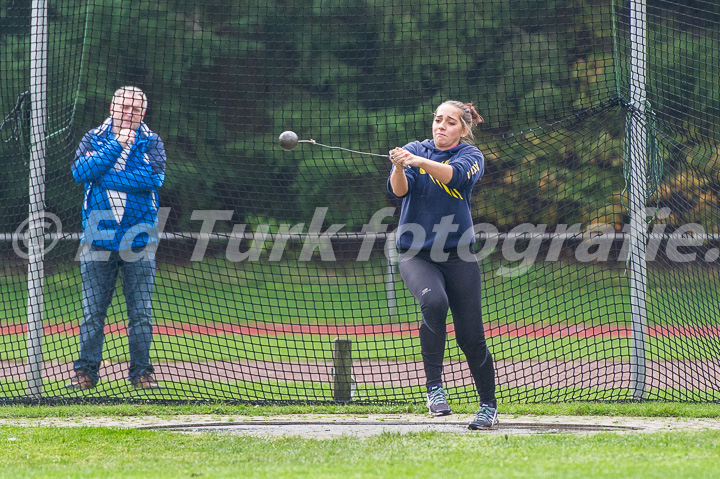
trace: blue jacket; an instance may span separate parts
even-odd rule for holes
[[[164,184],[166,157],[163,141],[142,122],[138,128],[134,143],[125,150],[112,133],[112,118],[108,118],[102,125],[86,133],[77,149],[71,171],[76,182],[86,184],[82,215],[83,227],[82,242],[96,245],[109,250],[140,248],[157,241],[158,189]]]
[[[413,141],[402,148],[420,157],[447,164],[453,167],[453,176],[449,183],[443,184],[420,168],[412,166],[404,169],[408,184],[409,190],[403,197],[397,241],[398,248],[430,251],[436,238],[441,239],[443,235],[447,234],[446,240],[435,248],[451,249],[460,246],[465,246],[474,242],[474,234],[465,235],[461,245],[461,238],[466,231],[474,226],[470,210],[470,198],[474,184],[480,179],[484,171],[484,158],[479,149],[466,143],[461,143],[447,151],[435,148],[433,140]],[[421,244],[418,235],[411,232],[410,224],[418,224],[424,231],[424,240]],[[452,215],[452,224],[445,222],[446,228],[435,227],[441,224],[441,218]],[[389,178],[387,184],[389,192],[395,196],[391,184]]]

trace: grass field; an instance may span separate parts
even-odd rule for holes
[[[158,361],[306,361],[332,361],[332,340],[328,337],[300,335],[254,336],[189,334],[177,336],[156,336],[153,357]],[[599,337],[593,338],[515,337],[491,336],[488,340],[496,361],[556,360],[560,361],[585,360],[612,360],[628,354],[630,338]],[[418,337],[348,336],[352,341],[354,360],[376,360],[380,361],[411,360],[421,360]],[[713,339],[700,337],[677,338],[653,337],[648,339],[648,360],[663,360],[716,359]],[[78,355],[78,340],[76,336],[58,335],[45,335],[43,358],[48,361],[70,362]],[[0,361],[25,361],[28,352],[24,347],[25,337],[21,335],[5,335],[0,342]],[[106,339],[106,349],[115,352],[112,358],[116,361],[128,361],[126,336],[111,334]],[[455,342],[450,341],[446,350],[448,357],[460,357],[461,353]],[[680,341],[688,347],[679,350],[676,345]]]
[[[26,406],[0,407],[0,420],[26,420],[54,418],[72,421],[113,418],[122,419],[124,427],[93,427],[1,426],[0,478],[237,478],[412,478],[432,476],[446,477],[521,478],[656,478],[691,479],[720,477],[718,465],[720,430],[647,433],[624,433],[504,435],[481,432],[471,434],[439,433],[385,433],[365,438],[310,439],[302,437],[259,437],[220,433],[192,433],[132,429],[133,420],[149,416],[161,416],[171,421],[188,414],[231,417],[240,422],[254,417],[305,413],[355,415],[403,413],[424,414],[421,406],[294,406],[280,407],[232,406],[219,404],[190,406]],[[651,403],[572,403],[552,405],[502,405],[505,417],[528,414],[587,415],[598,416],[599,422],[622,416],[649,417],[720,418],[718,404]],[[471,414],[471,408],[457,407],[456,415]]]
[[[365,263],[279,262],[234,263],[221,259],[209,259],[180,266],[162,263],[158,271],[154,311],[156,323],[186,321],[195,324],[221,321],[233,324],[243,324],[247,322],[284,322],[296,324],[380,324],[414,321],[418,314],[414,299],[409,296],[397,273],[393,285],[396,298],[395,315],[388,317],[387,263],[378,258]],[[629,281],[622,264],[539,262],[526,273],[515,277],[503,277],[495,274],[503,262],[486,260],[482,265],[484,272],[484,318],[486,322],[505,324],[627,324],[630,312]],[[688,265],[672,270],[650,268],[647,295],[649,324],[703,325],[714,322],[712,312],[720,308],[720,285],[717,268]],[[45,315],[50,322],[78,323],[81,318],[81,297],[79,268],[74,261],[56,269],[45,278]],[[6,305],[0,313],[1,324],[24,324],[26,315],[27,285],[23,272],[19,270],[17,275],[0,275],[0,293]],[[123,320],[125,313],[123,303],[117,297],[109,313],[109,321]]]
[[[379,374],[382,368],[406,369],[408,375],[417,376],[421,359],[417,326],[419,311],[398,276],[394,280],[396,308],[390,316],[385,272],[388,265],[380,258],[364,263],[281,262],[267,263],[236,263],[212,258],[183,265],[162,264],[159,269],[154,307],[156,329],[151,357],[160,370],[182,372],[177,378],[165,377],[168,399],[211,399],[270,400],[278,398],[294,400],[332,400],[332,390],[326,374],[332,368],[334,336],[352,339],[353,361],[375,369],[365,381],[359,378],[356,396],[360,398],[395,399],[420,395],[416,384],[401,384]],[[519,277],[503,277],[492,274],[503,262],[485,261],[484,316],[490,349],[503,374],[499,378],[500,397],[523,401],[629,398],[628,385],[612,377],[629,370],[630,355],[628,278],[621,265],[541,262]],[[661,364],[651,397],[690,400],[715,400],[718,392],[708,389],[719,351],[717,314],[720,289],[715,270],[690,265],[675,271],[650,270],[648,322],[650,328],[645,345],[645,360]],[[43,359],[53,370],[43,383],[48,396],[76,397],[63,388],[77,354],[81,299],[79,271],[76,263],[67,263],[49,271],[46,280]],[[0,398],[17,398],[25,395],[24,373],[14,372],[27,361],[27,337],[25,331],[26,286],[22,276],[0,275],[0,292],[5,304],[0,319],[0,364],[6,371],[0,379]],[[124,301],[117,295],[110,309],[105,347],[106,363],[122,368],[128,359]],[[89,395],[96,397],[135,397],[121,376],[105,378],[103,386]],[[211,379],[183,374],[191,369],[226,372],[228,377]],[[446,351],[446,360],[458,362],[465,357],[452,339]],[[704,384],[679,384],[667,375],[676,372],[692,381],[698,375],[704,378]],[[298,379],[293,370],[308,370],[309,379]],[[517,384],[506,384],[507,378],[521,378]],[[667,294],[671,279],[675,296]],[[558,378],[557,384],[549,384],[547,378]],[[518,372],[513,363],[528,369]],[[280,376],[266,375],[282,369]],[[308,328],[321,328],[311,334]]]

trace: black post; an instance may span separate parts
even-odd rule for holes
[[[346,338],[335,338],[333,341],[333,364],[334,368],[333,387],[333,397],[335,401],[342,402],[349,402],[352,398],[352,341]]]

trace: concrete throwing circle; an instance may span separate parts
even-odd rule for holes
[[[371,420],[359,421],[343,420],[345,421],[253,421],[234,423],[192,424],[151,426],[147,429],[161,429],[188,432],[209,433],[207,432],[260,436],[300,436],[308,438],[331,438],[343,436],[366,437],[387,433],[401,434],[429,432],[464,434],[476,434],[480,433],[520,435],[525,434],[572,433],[617,432],[635,432],[642,428],[631,426],[589,424],[567,424],[559,423],[547,424],[506,421],[498,424],[490,430],[473,431],[467,428],[467,422],[453,421],[369,421]]]
[[[366,415],[301,413],[277,415],[216,415],[206,414],[158,416],[150,415],[124,416],[88,416],[28,418],[0,418],[0,425],[27,427],[90,427],[178,431],[182,433],[221,433],[276,437],[291,435],[306,438],[330,439],[342,436],[367,437],[384,433],[402,434],[434,431],[442,433],[463,434],[490,434],[511,435],[577,433],[581,434],[600,433],[626,434],[713,430],[720,430],[720,418],[635,417],[631,416],[527,416],[500,414],[500,423],[490,431],[472,431],[466,428],[473,415],[467,414],[454,414],[450,416],[432,418],[425,414],[370,414]]]

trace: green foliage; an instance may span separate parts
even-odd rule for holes
[[[487,121],[477,143],[487,155],[486,178],[476,194],[477,216],[506,229],[525,222],[623,221],[620,178],[623,114],[601,114],[602,121],[578,126],[572,116],[627,96],[630,72],[629,25],[625,4],[611,0],[476,2],[456,0],[441,4],[420,0],[406,2],[357,0],[298,2],[276,0],[229,2],[93,0],[71,4],[54,0],[49,11],[49,130],[47,206],[76,230],[82,187],[73,185],[68,168],[80,135],[106,118],[110,96],[120,84],[141,85],[151,101],[146,122],[165,139],[169,161],[161,202],[172,209],[167,230],[192,230],[191,213],[197,209],[234,209],[238,220],[263,216],[285,221],[308,221],[317,207],[330,206],[326,222],[355,230],[389,200],[384,187],[388,166],[386,160],[300,145],[293,153],[279,150],[276,139],[281,130],[293,129],[304,139],[378,153],[429,135],[430,112],[445,98],[473,101]],[[650,102],[658,116],[660,131],[687,145],[686,138],[715,137],[720,106],[717,87],[720,35],[717,24],[695,17],[694,28],[665,4],[649,8],[648,78]],[[29,2],[0,0],[0,113],[7,114],[18,94],[29,89]],[[7,163],[0,192],[5,230],[20,222],[27,206],[23,194],[27,145],[1,144]],[[690,158],[714,158],[713,150]],[[666,175],[668,189],[678,179]],[[715,7],[701,5],[711,16]],[[690,197],[694,188],[682,186]],[[718,187],[714,179],[705,188]],[[660,159],[674,161],[671,153]]]

